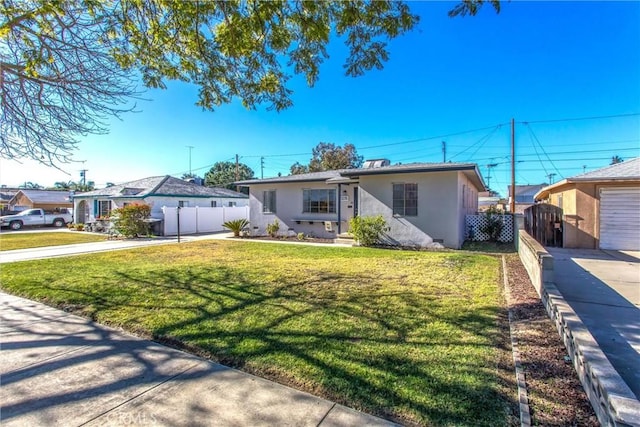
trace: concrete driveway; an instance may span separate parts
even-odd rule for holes
[[[640,400],[640,252],[631,252],[554,248],[547,248],[554,258],[554,269],[555,283],[567,302],[581,319],[615,369],[636,396]]]

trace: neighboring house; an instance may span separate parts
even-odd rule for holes
[[[476,213],[479,192],[486,189],[477,165],[465,163],[418,163],[390,166],[388,161],[368,161],[363,168],[338,170],[243,181],[236,183],[241,186],[249,187],[251,228],[254,233],[266,234],[266,226],[278,219],[281,233],[303,233],[321,237],[331,238],[348,231],[349,220],[356,215],[365,216],[383,215],[388,225],[387,241],[392,244],[425,247],[441,244],[451,248],[460,248],[465,238],[465,215]]]
[[[515,213],[522,214],[525,209],[529,207],[535,203],[534,197],[540,190],[544,188],[547,184],[541,184],[537,185],[515,185]],[[508,206],[510,206],[512,194],[511,191],[511,187],[509,184],[508,189],[509,201]]]
[[[484,191],[478,193],[478,212],[486,212],[489,208],[494,207],[500,210],[504,210],[504,206],[501,202],[501,197],[496,192],[490,191]]]
[[[3,186],[0,190],[0,214],[4,215],[6,213],[11,211],[9,207],[9,203],[11,200],[17,193],[20,189],[14,189]]]
[[[535,201],[544,201],[563,209],[563,246],[569,248],[577,248],[625,250],[640,250],[640,157],[566,179],[544,188],[535,195]]]
[[[163,219],[162,207],[211,207],[234,206],[248,206],[248,195],[222,188],[214,188],[202,186],[176,178],[168,176],[150,177],[76,195],[73,200],[74,204],[75,223],[87,223],[95,221],[99,217],[107,217],[112,210],[134,203],[146,204],[151,206],[151,217]]]
[[[28,209],[38,208],[50,211],[71,209],[73,205],[68,191],[42,190],[20,189],[9,202],[9,210],[16,211],[22,211]]]

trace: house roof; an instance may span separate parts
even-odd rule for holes
[[[557,188],[567,184],[583,182],[613,182],[636,181],[640,181],[640,157],[636,158],[585,173],[567,178],[542,189],[535,194],[534,199],[539,200],[547,198],[550,192]]]
[[[546,186],[546,184],[540,184],[536,185],[515,185],[515,196],[528,195],[532,196],[540,190]],[[509,185],[508,188],[509,195],[511,195],[511,185]]]
[[[69,193],[68,191],[40,190],[23,189],[25,190],[19,190],[13,197],[9,203],[13,205],[14,199],[18,198],[21,193],[35,204],[70,204]]]
[[[247,195],[231,190],[222,188],[205,187],[167,175],[163,176],[150,177],[124,183],[80,194],[74,198],[93,198],[97,197],[108,198],[132,198],[139,199],[151,196],[178,197],[235,198],[247,198]]]
[[[311,173],[299,174],[277,177],[261,179],[256,179],[240,181],[235,183],[236,185],[245,186],[256,184],[279,183],[325,181],[334,178],[339,178],[341,170],[332,170],[330,171],[313,172]]]
[[[396,165],[368,168],[361,168],[345,169],[294,175],[272,178],[241,181],[235,184],[245,186],[255,184],[302,182],[325,181],[328,183],[333,183],[344,182],[344,178],[356,178],[366,175],[396,174],[407,173],[415,173],[449,171],[464,171],[471,172],[470,177],[482,191],[485,189],[485,184],[479,171],[476,164],[472,163],[412,163],[408,164]]]

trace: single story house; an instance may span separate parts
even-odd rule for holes
[[[640,158],[635,158],[563,180],[542,189],[535,196],[536,201],[548,203],[563,208],[563,246],[567,248],[607,249],[616,250],[640,250]]]
[[[535,203],[534,197],[540,190],[544,188],[547,184],[541,184],[537,185],[515,185],[515,213],[522,214],[524,210],[531,206]],[[510,206],[511,198],[512,196],[511,191],[511,187],[509,184],[508,189],[509,201],[508,206]]]
[[[146,178],[87,192],[74,196],[73,200],[74,218],[75,223],[92,223],[96,218],[109,216],[112,210],[133,203],[143,203],[151,206],[151,218],[163,218],[162,207],[201,207],[248,206],[248,195],[227,189],[206,187],[167,175]]]
[[[468,163],[416,163],[400,165],[390,165],[388,160],[366,161],[362,168],[336,170],[245,181],[235,183],[241,186],[249,187],[251,232],[258,234],[266,234],[266,226],[278,219],[281,233],[303,233],[317,237],[334,238],[340,234],[348,232],[350,219],[355,216],[384,216],[389,228],[386,237],[388,243],[405,246],[428,247],[441,245],[452,248],[460,248],[465,239],[465,215],[476,213],[479,192],[486,189],[477,165]]]
[[[8,203],[10,211],[22,211],[28,209],[40,208],[49,211],[72,209],[73,205],[68,191],[45,190],[21,189],[12,198]]]

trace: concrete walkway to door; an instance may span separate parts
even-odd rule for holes
[[[640,252],[609,251],[576,249],[546,248],[554,259],[554,282],[566,301],[580,318],[615,369],[638,399],[640,399]]]

